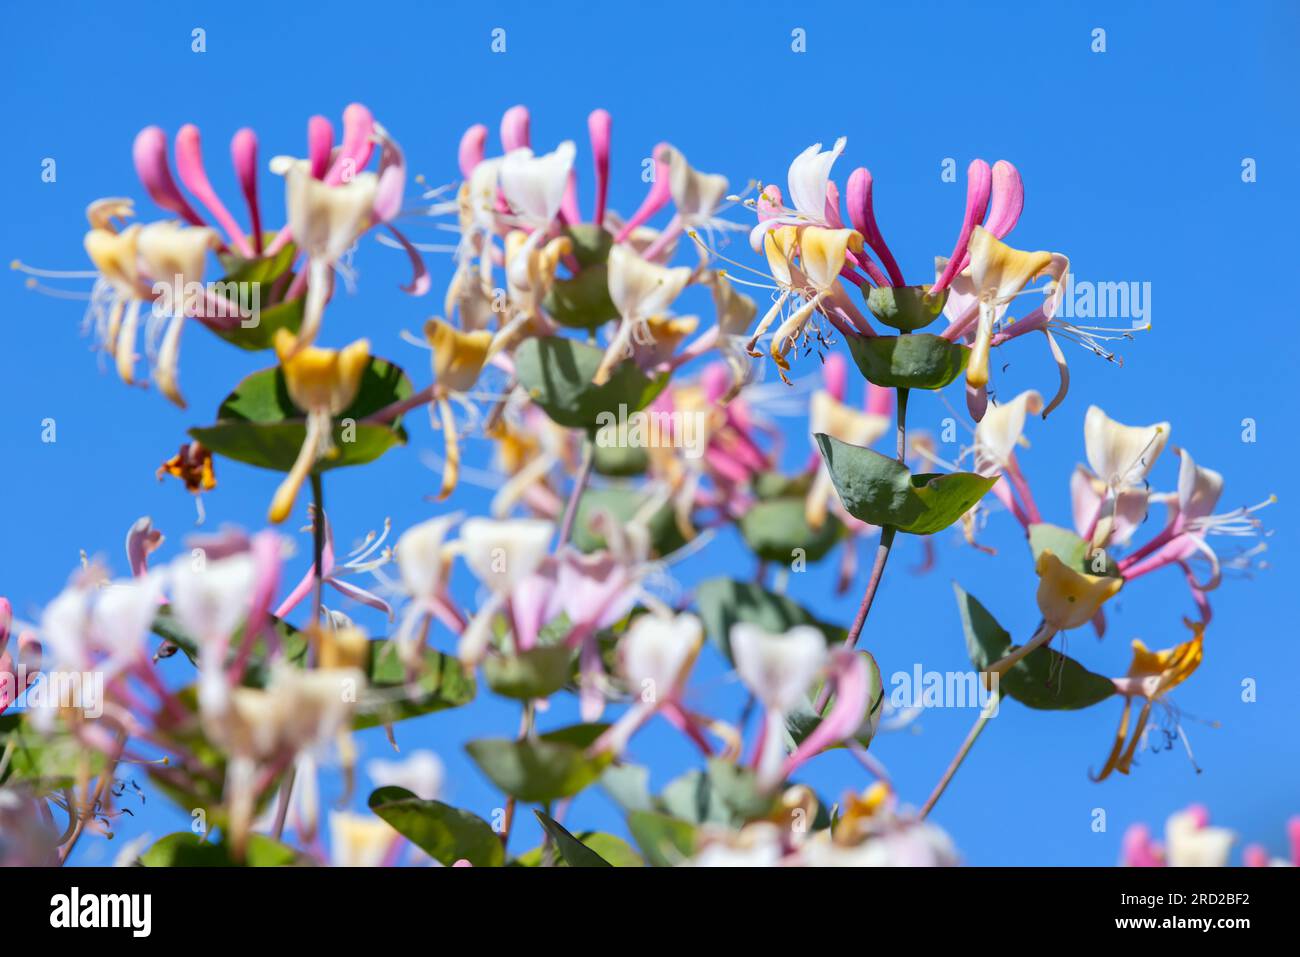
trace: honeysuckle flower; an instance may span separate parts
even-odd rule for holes
[[[135,577],[144,576],[148,571],[148,556],[160,547],[164,540],[163,532],[154,528],[150,516],[144,516],[136,520],[128,530],[125,546],[131,575]]]
[[[1084,573],[1065,564],[1049,549],[1044,549],[1037,558],[1035,570],[1040,579],[1035,599],[1043,619],[1036,633],[1025,643],[988,667],[988,675],[1002,675],[1027,655],[1048,642],[1059,632],[1069,630],[1098,619],[1103,604],[1123,587],[1124,579],[1117,576]]]
[[[422,632],[435,617],[458,634],[465,624],[455,609],[448,592],[450,568],[454,552],[447,540],[451,529],[459,519],[458,515],[433,518],[410,528],[398,540],[394,552],[400,575],[400,589],[409,601],[395,633],[395,640],[404,660],[410,663],[416,661],[423,642]]]
[[[1166,823],[1165,844],[1168,865],[1174,867],[1222,867],[1227,865],[1231,849],[1236,840],[1236,835],[1227,829],[1210,826],[1208,810],[1199,805],[1193,805],[1184,811],[1170,816]]]
[[[215,231],[202,227],[184,227],[172,221],[147,224],[140,230],[137,246],[145,273],[157,281],[171,282],[181,290],[202,282],[208,251],[218,248],[219,240]],[[152,376],[160,390],[175,404],[184,409],[186,403],[180,394],[177,380],[179,359],[180,338],[188,306],[183,298],[179,303],[170,297],[171,315],[166,315],[155,303],[150,325],[152,331],[153,317],[166,322],[166,330],[162,335]],[[129,384],[133,381],[135,317],[139,314],[132,309],[118,334],[115,351],[118,372],[123,381]]]
[[[1106,540],[1109,545],[1126,546],[1147,517],[1151,494],[1146,487],[1125,488],[1111,496],[1106,484],[1083,465],[1078,465],[1072,474],[1070,485],[1073,523],[1076,531],[1082,537],[1090,539],[1100,524],[1099,516],[1106,512],[1108,499],[1113,503],[1108,516],[1109,534]]]
[[[698,867],[775,867],[781,864],[786,854],[782,832],[779,826],[770,821],[756,821],[747,824],[737,832],[721,829],[703,829],[700,838],[702,846],[690,861],[683,862],[683,866]]]
[[[1026,528],[1042,520],[1028,483],[1025,479],[1015,455],[1015,447],[1028,444],[1023,435],[1027,415],[1038,413],[1043,407],[1042,395],[1029,389],[1008,402],[995,405],[988,409],[975,428],[974,447],[974,471],[982,475],[999,477],[992,491]]]
[[[819,832],[807,840],[799,850],[797,863],[812,867],[955,866],[961,862],[949,835],[936,826],[899,810],[896,796],[888,783],[878,781],[860,795],[849,793],[841,802],[837,821],[831,829]]]
[[[1294,816],[1288,820],[1286,828],[1290,849],[1289,859],[1277,858],[1271,858],[1266,848],[1258,844],[1248,845],[1243,851],[1243,863],[1247,866],[1257,867],[1264,866],[1279,866],[1300,867],[1300,816]]]
[[[232,844],[237,854],[241,853],[251,825],[258,792],[258,767],[282,770],[296,766],[299,833],[314,834],[317,810],[315,799],[316,759],[322,748],[334,742],[341,753],[345,769],[351,769],[351,748],[348,728],[359,695],[365,684],[364,674],[357,668],[304,669],[281,662],[273,666],[266,688],[231,687],[218,707],[200,702],[200,715],[206,736],[228,755],[225,798]]]
[[[393,850],[401,840],[401,835],[382,819],[372,814],[363,815],[340,811],[331,811],[329,816],[330,838],[330,864],[336,867],[379,867],[389,863]]]
[[[110,580],[103,570],[93,567],[76,577],[43,611],[38,630],[52,670],[101,671],[108,682],[147,663],[150,657],[147,645],[151,625],[159,609],[163,580],[159,574],[147,573],[137,578]]]
[[[1039,554],[1035,569],[1040,579],[1037,594],[1038,607],[1048,626],[1059,632],[1078,627],[1092,619],[1105,601],[1114,596],[1125,583],[1120,577],[1082,573],[1066,565],[1048,548]]]
[[[1180,464],[1178,487],[1176,493],[1151,496],[1165,504],[1169,512],[1168,524],[1158,535],[1120,562],[1120,571],[1128,581],[1167,565],[1177,563],[1183,567],[1195,592],[1210,591],[1218,586],[1222,578],[1220,558],[1206,539],[1214,534],[1238,537],[1258,536],[1261,523],[1252,514],[1276,500],[1273,496],[1258,505],[1236,509],[1220,514],[1213,514],[1223,490],[1223,476],[1215,470],[1198,466],[1186,449],[1178,449]],[[1210,577],[1204,582],[1193,579],[1187,562],[1199,554],[1210,563]]]
[[[560,212],[570,173],[574,162],[576,147],[572,141],[566,141],[550,153],[537,156],[526,145],[510,150],[503,158],[498,173],[500,190],[513,213],[521,224],[533,231],[545,232]]]
[[[17,637],[17,661],[9,648],[10,632],[13,621],[11,602],[6,598],[0,597],[0,714],[4,713],[38,676],[43,652],[34,632],[22,630]]]
[[[276,618],[284,618],[312,592],[318,580],[356,602],[384,613],[391,621],[392,611],[388,602],[373,592],[347,581],[347,575],[369,574],[388,563],[392,557],[391,550],[383,546],[391,530],[391,522],[385,518],[381,532],[370,531],[360,543],[346,555],[341,563],[336,558],[332,527],[327,517],[317,515],[313,505],[310,510],[312,523],[318,520],[324,521],[324,539],[319,572],[313,564],[290,594],[284,599],[274,613]],[[310,525],[303,531],[309,531],[314,526]]]
[[[799,268],[806,282],[804,304],[793,311],[777,329],[773,336],[770,353],[783,377],[789,366],[786,356],[797,344],[814,314],[820,311],[830,319],[830,313],[820,307],[824,299],[843,292],[838,279],[850,251],[859,253],[863,248],[862,236],[854,230],[840,228],[834,229],[811,226],[798,229]],[[769,264],[782,252],[773,240],[768,247]],[[787,258],[787,271],[791,267]]]
[[[1046,251],[1027,252],[1015,249],[1004,243],[983,227],[977,226],[973,231],[969,242],[971,276],[978,299],[978,326],[967,370],[967,384],[976,389],[986,386],[989,378],[988,364],[997,308],[1021,293],[1029,282],[1042,275],[1049,274],[1053,281],[1060,280],[1068,266],[1068,260]]]
[[[205,227],[188,227],[169,221],[118,227],[118,222],[134,215],[133,203],[126,199],[103,199],[91,205],[86,213],[92,227],[85,236],[84,246],[100,277],[96,287],[106,289],[107,311],[96,309],[97,294],[92,293],[91,308],[99,340],[106,351],[113,355],[118,376],[127,384],[133,384],[141,307],[153,303],[146,333],[153,359],[153,377],[162,392],[177,405],[185,407],[177,385],[180,333],[188,312],[206,313],[203,304],[169,294],[161,300],[153,285],[161,282],[171,289],[186,289],[188,284],[202,281],[207,253],[220,245],[216,232]],[[155,300],[167,302],[163,310]]]
[[[1127,867],[1157,867],[1164,866],[1163,849],[1159,843],[1152,838],[1149,828],[1143,824],[1134,824],[1127,829],[1122,840],[1120,864]]]
[[[491,595],[461,634],[458,655],[468,665],[476,665],[486,653],[490,642],[492,621],[505,606],[512,592],[539,569],[548,556],[554,526],[549,521],[526,519],[497,521],[473,517],[462,524],[457,546],[459,553],[479,581],[489,589]]]
[[[0,789],[0,867],[53,867],[59,863],[58,854],[59,837],[49,819],[49,812],[42,799],[16,781]]]
[[[417,750],[408,754],[403,760],[395,761],[372,759],[366,763],[366,773],[375,787],[394,786],[404,788],[423,800],[436,800],[441,791],[445,773],[443,763],[434,752],[427,750]]]
[[[212,559],[183,555],[173,560],[168,569],[172,611],[183,628],[197,639],[199,646],[200,699],[215,709],[220,707],[220,698],[229,689],[224,672],[231,636],[251,612],[258,569],[252,553],[241,551],[228,556]]]
[[[1193,633],[1192,639],[1167,649],[1151,652],[1141,640],[1133,640],[1133,659],[1126,677],[1114,679],[1114,683],[1124,702],[1116,738],[1101,772],[1092,778],[1096,781],[1102,781],[1115,771],[1128,774],[1139,746],[1143,743],[1153,707],[1164,704],[1175,726],[1175,732],[1186,742],[1173,710],[1164,699],[1171,690],[1186,680],[1199,666],[1203,657],[1204,622],[1184,621]],[[1143,703],[1130,735],[1129,718],[1135,698],[1141,698]]]
[[[431,350],[434,381],[432,396],[439,413],[444,441],[443,476],[438,498],[445,499],[454,491],[458,481],[460,457],[457,425],[451,402],[468,403],[464,397],[475,385],[493,347],[493,335],[486,331],[461,331],[433,317],[425,323],[424,333]]]
[[[217,484],[211,451],[196,440],[181,444],[178,452],[159,466],[155,474],[160,481],[168,474],[182,481],[187,491],[197,496],[206,491],[211,491]]]
[[[354,173],[349,180],[331,184],[315,175],[312,161],[277,157],[271,169],[285,177],[288,226],[298,247],[308,258],[307,295],[301,324],[292,348],[294,352],[312,345],[319,331],[325,306],[330,294],[333,268],[361,235],[375,222],[374,211],[379,185],[378,175],[368,171]]]
[[[332,436],[333,419],[351,405],[358,392],[362,375],[370,362],[369,340],[361,339],[340,350],[311,347],[302,348],[288,330],[279,330],[274,341],[290,398],[306,415],[306,437],[294,465],[275,493],[268,514],[268,521],[278,524],[288,518],[302,484],[320,459],[335,453]]]
[[[632,355],[632,339],[637,330],[648,328],[647,322],[664,314],[694,276],[690,267],[666,267],[650,262],[625,245],[617,244],[610,248],[608,259],[608,286],[611,299],[621,318],[594,378],[595,384],[604,384],[618,362]]]
[[[1081,533],[1100,548],[1109,539],[1120,496],[1124,493],[1144,489],[1147,477],[1167,442],[1170,434],[1170,423],[1162,422],[1147,426],[1128,426],[1111,419],[1097,406],[1093,405],[1086,412],[1084,428],[1087,461],[1093,473],[1105,486],[1108,493],[1090,524],[1089,530]],[[1135,509],[1134,502],[1126,503],[1129,510]]]
[[[544,243],[540,240],[544,235],[540,230],[529,234],[517,229],[506,236],[505,255],[507,290],[510,303],[519,313],[519,325],[540,320],[542,316],[542,305],[554,284],[560,262],[572,252],[572,243],[568,236],[558,236]]]
[[[635,703],[591,745],[593,753],[622,753],[632,735],[656,712],[664,712],[677,726],[694,726],[697,720],[684,707],[680,699],[685,683],[703,642],[703,626],[695,615],[683,614],[669,619],[652,614],[646,614],[635,619],[618,644],[619,669]]]
[[[782,634],[772,634],[750,623],[738,623],[732,626],[730,641],[737,672],[741,680],[764,706],[765,718],[755,756],[756,775],[760,788],[769,789],[780,783],[785,755],[785,716],[802,705],[807,691],[826,666],[829,657],[824,634],[810,626],[797,626]]]
[[[665,229],[641,252],[648,260],[659,260],[671,256],[676,241],[683,231],[701,231],[708,235],[719,229],[735,228],[732,224],[717,216],[727,197],[728,181],[725,176],[699,172],[692,167],[681,152],[668,144],[662,144],[656,148],[655,157],[658,164],[667,167],[669,188],[675,211],[673,218]]]

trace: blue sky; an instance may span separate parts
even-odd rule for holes
[[[1123,369],[1071,347],[1072,395],[1048,423],[1032,423],[1023,462],[1047,519],[1068,524],[1068,474],[1082,455],[1082,417],[1089,401],[1125,422],[1172,421],[1172,440],[1227,476],[1224,507],[1254,503],[1276,492],[1267,570],[1219,589],[1203,667],[1176,695],[1202,773],[1178,750],[1144,756],[1132,775],[1091,784],[1115,730],[1117,700],[1082,713],[1045,714],[1007,703],[934,813],[972,864],[1112,863],[1128,823],[1155,824],[1192,800],[1209,804],[1216,820],[1281,852],[1285,817],[1300,810],[1294,529],[1295,413],[1293,311],[1287,284],[1300,191],[1297,181],[1300,9],[1291,3],[1067,4],[577,3],[386,4],[383,13],[327,0],[297,8],[251,3],[102,5],[42,3],[7,8],[0,68],[11,117],[0,165],[6,200],[0,235],[6,256],[49,267],[83,268],[84,205],[103,195],[135,195],[149,209],[131,168],[130,143],[141,126],[199,123],[217,191],[237,197],[225,158],[230,134],[245,124],[258,130],[264,155],[302,152],[308,115],[338,116],[349,101],[364,101],[404,146],[412,169],[436,184],[454,179],[460,132],[522,101],[532,109],[535,146],[576,138],[585,173],[585,115],[597,106],[614,114],[613,207],[628,213],[642,198],[641,161],[660,140],[672,141],[699,169],[783,183],[788,160],[811,142],[850,138],[838,175],[867,164],[875,175],[877,216],[909,279],[922,282],[933,255],[948,253],[960,219],[965,186],[941,181],[943,160],[1010,159],[1023,173],[1027,197],[1015,244],[1067,251],[1079,280],[1150,282],[1153,329],[1123,347]],[[181,380],[192,410],[178,412],[152,391],[126,389],[99,361],[80,331],[81,305],[34,295],[14,275],[0,287],[6,317],[0,506],[6,538],[0,585],[21,617],[35,618],[86,549],[124,567],[120,544],[131,521],[148,513],[176,547],[195,520],[190,497],[152,474],[243,374],[265,363],[191,329],[184,342]],[[987,534],[998,555],[978,555],[943,533],[932,573],[911,575],[920,551],[908,542],[894,560],[862,641],[886,672],[968,667],[949,582],[960,581],[1021,638],[1037,623],[1029,562],[1010,516],[996,515]],[[324,338],[334,346],[362,335],[425,384],[427,355],[398,339],[435,310],[451,264],[431,257],[436,293],[421,302],[402,295],[403,256],[366,239],[356,257],[362,290],[331,305]],[[366,469],[330,473],[326,501],[340,543],[358,538],[389,516],[398,530],[432,515],[435,478],[419,457],[440,439],[418,415],[410,419],[411,444]],[[1133,636],[1159,648],[1180,640],[1190,604],[1180,576],[1169,570],[1136,583],[1114,601],[1107,639],[1071,633],[1068,650],[1100,673],[1122,673]],[[514,733],[515,706],[486,700],[398,729],[403,748],[434,747],[448,764],[447,800],[487,816],[501,801],[460,750],[465,739]],[[872,745],[909,803],[923,802],[975,714],[943,709]],[[211,523],[260,524],[275,476],[219,461],[220,488],[206,499]],[[1003,393],[1053,388],[1055,372],[1039,342],[1022,341],[994,355]],[[749,578],[754,562],[730,537],[673,570],[683,587],[720,571]],[[692,755],[662,725],[651,726],[632,748],[664,784]],[[835,599],[826,567],[793,577],[791,592],[826,616],[849,621],[857,596]],[[712,658],[695,678],[695,703],[734,718],[741,694]],[[848,756],[822,757],[805,776],[829,798],[868,781]],[[120,834],[167,833],[188,822],[153,798]],[[568,819],[577,826],[619,829],[613,806],[596,792],[578,799]],[[937,432],[948,411],[929,395],[912,404],[912,423]],[[451,507],[482,511],[490,493],[466,485]],[[105,861],[117,843],[84,841],[77,860]],[[1156,485],[1172,488],[1177,470],[1171,455],[1156,468]],[[264,202],[278,223],[279,185],[264,178]],[[364,737],[364,756],[385,756],[382,737]],[[490,52],[490,31],[506,29],[506,53]],[[549,728],[573,717],[565,704],[544,717]],[[191,52],[192,29],[206,30],[206,53]],[[1257,680],[1258,701],[1242,702],[1242,680]],[[526,848],[537,833],[526,821],[513,847]],[[57,442],[41,442],[45,418],[57,421]],[[806,53],[791,51],[793,29],[806,30]],[[43,159],[57,161],[57,181],[41,181]],[[1256,161],[1257,182],[1242,182],[1243,159]],[[1255,420],[1257,442],[1242,442],[1243,419]],[[1094,29],[1105,29],[1106,52],[1092,52]],[[1096,808],[1106,810],[1107,831],[1092,831]],[[310,547],[300,535],[299,572]]]

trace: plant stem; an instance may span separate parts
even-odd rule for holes
[[[274,821],[272,835],[274,839],[278,841],[282,838],[293,789],[296,778],[296,767],[290,767],[280,790],[276,814]]]
[[[846,637],[845,647],[854,648],[862,631],[878,590],[897,530],[894,526],[882,526],[877,550],[870,577],[861,604]],[[900,464],[906,460],[906,413],[909,390],[905,388],[897,388],[897,457]],[[819,714],[830,698],[830,684],[822,687],[813,709]]]
[[[325,534],[325,519],[323,503],[323,483],[320,474],[312,471],[310,478],[314,507],[313,534],[313,546],[315,581],[313,609],[313,623],[319,625],[322,610],[323,588],[323,557]]]
[[[995,690],[990,693],[988,701],[974,724],[968,733],[963,743],[919,813],[919,818],[924,819],[932,809],[944,792],[996,709],[999,701],[999,692]]]
[[[362,420],[363,424],[388,424],[406,412],[430,402],[434,395],[434,386],[430,385],[405,399],[399,400],[381,409]]]
[[[576,517],[579,501],[589,482],[594,467],[594,446],[590,438],[585,438],[584,443],[583,460],[569,499],[564,512],[557,545],[557,550],[568,543]]]
[[[523,741],[533,736],[535,714],[533,701],[525,701],[517,740]],[[504,849],[508,845],[516,809],[516,798],[512,795],[507,795],[501,840]]]
[[[905,462],[906,452],[906,412],[910,389],[906,388],[897,388],[897,460],[901,463]]]

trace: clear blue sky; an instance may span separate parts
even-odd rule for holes
[[[640,162],[661,139],[675,143],[699,169],[783,183],[789,158],[812,142],[850,138],[839,176],[862,163],[875,174],[877,215],[908,275],[923,278],[932,256],[950,249],[965,189],[940,180],[943,159],[1008,158],[1022,170],[1028,195],[1016,245],[1068,251],[1080,280],[1151,282],[1153,330],[1125,347],[1123,369],[1071,348],[1074,389],[1051,423],[1031,425],[1032,451],[1022,457],[1048,520],[1068,523],[1067,477],[1082,453],[1082,415],[1090,400],[1125,422],[1173,421],[1173,440],[1228,477],[1224,506],[1253,503],[1276,491],[1269,571],[1218,590],[1202,670],[1176,693],[1203,774],[1178,751],[1145,756],[1133,775],[1090,784],[1115,729],[1118,700],[1083,713],[1046,714],[1007,704],[935,812],[971,863],[1113,863],[1126,825],[1163,819],[1192,800],[1208,803],[1216,820],[1281,852],[1283,818],[1300,810],[1294,515],[1295,426],[1293,260],[1296,243],[1300,8],[1292,3],[662,3],[349,4],[325,1],[293,7],[265,3],[7,4],[0,72],[10,118],[0,162],[4,256],[52,267],[83,268],[84,205],[103,195],[133,195],[151,209],[131,170],[131,141],[142,125],[200,124],[215,186],[235,206],[226,144],[238,126],[255,126],[265,155],[302,152],[308,115],[337,117],[349,101],[364,101],[404,145],[412,168],[437,184],[454,178],[460,132],[522,101],[532,108],[535,145],[577,138],[585,173],[585,115],[597,106],[614,114],[613,205],[627,213],[641,200]],[[147,513],[177,546],[195,518],[190,497],[152,474],[194,424],[204,424],[234,380],[261,362],[191,328],[183,345],[182,380],[192,411],[180,413],[151,391],[125,389],[80,334],[81,305],[32,295],[14,274],[0,288],[5,311],[1,591],[27,619],[55,594],[83,548],[125,568],[120,546],[129,523]],[[1036,624],[1028,562],[1009,516],[998,515],[988,538],[1000,554],[983,557],[940,535],[938,567],[921,579],[907,572],[920,553],[912,543],[895,559],[863,640],[886,672],[967,667],[950,581],[959,580],[1021,638]],[[436,293],[418,303],[398,292],[404,257],[367,239],[357,255],[362,292],[331,305],[324,337],[333,345],[367,334],[376,349],[428,382],[427,355],[397,338],[436,310],[451,265],[431,258]],[[330,473],[326,501],[340,544],[391,518],[399,530],[431,515],[435,477],[419,459],[439,438],[416,415],[410,445],[366,469]],[[1183,635],[1178,617],[1191,609],[1179,576],[1171,571],[1137,583],[1113,604],[1108,638],[1071,634],[1069,651],[1101,673],[1122,673],[1132,636],[1161,648]],[[434,747],[448,765],[447,799],[487,816],[501,801],[460,750],[468,737],[512,734],[518,718],[513,705],[488,701],[398,728],[404,748]],[[975,715],[954,710],[926,713],[912,732],[881,738],[874,747],[910,803],[923,801]],[[220,488],[207,499],[210,521],[259,525],[276,477],[219,461]],[[1036,385],[1050,393],[1055,373],[1037,341],[995,353],[1005,395]],[[729,538],[675,570],[684,587],[721,568],[748,578],[753,560]],[[633,754],[657,767],[660,786],[691,754],[658,724],[636,739]],[[698,672],[695,702],[733,718],[741,698],[712,658]],[[857,598],[829,598],[829,568],[794,577],[793,594],[847,623]],[[807,776],[828,798],[868,780],[847,756],[822,757]],[[188,822],[153,797],[120,834],[164,833]],[[570,822],[618,829],[612,804],[594,792],[575,802]],[[930,397],[913,403],[913,423],[936,431],[946,411]],[[103,862],[120,842],[84,841],[77,860]],[[452,506],[482,511],[489,495],[466,485]],[[490,30],[507,30],[507,53],[490,53]],[[1241,702],[1242,679],[1258,679],[1258,702]],[[382,737],[366,735],[363,756],[385,755]],[[190,52],[193,28],[206,29],[207,53]],[[57,443],[41,443],[41,421],[57,420]],[[1173,457],[1158,467],[1158,485],[1173,487]],[[1258,442],[1242,443],[1241,421],[1257,420]],[[791,52],[792,29],[806,29],[807,53]],[[1257,160],[1258,182],[1242,183],[1243,158]],[[57,183],[41,182],[44,158],[57,160]],[[544,717],[548,727],[573,717],[567,704]],[[1092,832],[1093,808],[1107,811],[1108,831]],[[1106,29],[1106,53],[1090,52],[1096,27]],[[536,836],[528,821],[515,848]],[[278,208],[278,182],[263,191]]]

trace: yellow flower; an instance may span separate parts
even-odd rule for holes
[[[1092,779],[1100,782],[1115,771],[1125,774],[1129,773],[1137,747],[1141,741],[1153,706],[1170,691],[1189,677],[1199,666],[1203,658],[1204,622],[1184,621],[1193,632],[1192,639],[1168,649],[1150,652],[1140,640],[1133,640],[1133,660],[1126,677],[1114,680],[1125,700],[1115,740],[1103,770]],[[1129,738],[1129,718],[1134,697],[1142,697],[1145,701]]]
[[[792,291],[801,292],[807,300],[787,318],[774,333],[769,351],[783,380],[790,366],[786,357],[823,300],[837,289],[840,270],[844,267],[848,251],[860,252],[863,248],[863,237],[854,230],[808,226],[797,228],[800,267],[807,288]],[[793,277],[789,261],[788,234],[771,241],[771,233],[765,242],[770,266],[779,284],[790,290]],[[756,338],[765,328],[761,323]],[[789,227],[781,227],[774,232],[782,232]]]
[[[433,352],[433,371],[437,388],[444,394],[467,392],[474,386],[488,357],[493,338],[492,334],[485,330],[464,332],[436,318],[431,318],[424,324],[424,334]]]
[[[334,451],[331,436],[333,419],[351,405],[358,393],[362,376],[370,361],[369,340],[361,339],[340,350],[298,346],[297,338],[286,329],[277,331],[275,345],[290,398],[306,415],[306,437],[294,465],[276,492],[268,513],[268,520],[273,523],[282,522],[290,513],[301,485],[317,462]]]
[[[425,322],[424,333],[433,353],[433,370],[435,378],[433,398],[439,410],[444,436],[444,461],[442,483],[438,498],[443,499],[450,495],[458,481],[460,456],[455,419],[449,399],[452,394],[464,394],[474,386],[493,348],[494,335],[486,330],[464,332],[436,318],[432,318]]]
[[[988,360],[995,318],[999,307],[1021,292],[1027,283],[1043,273],[1053,262],[1052,253],[1045,251],[1026,252],[1012,248],[982,227],[976,226],[969,242],[970,269],[974,287],[979,300],[979,323],[967,371],[967,382],[971,387],[982,388],[987,384],[989,376]]]
[[[1037,603],[1047,625],[1057,632],[1078,627],[1092,619],[1103,603],[1119,591],[1123,584],[1123,578],[1082,573],[1065,565],[1049,550],[1044,550],[1037,559],[1036,570],[1040,580],[1037,596]]]

